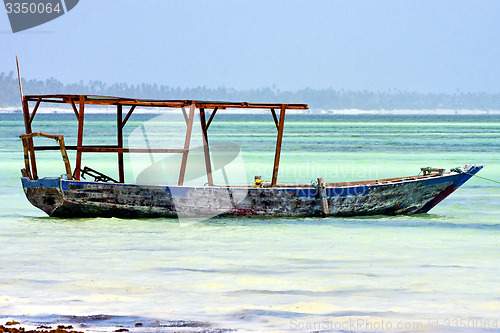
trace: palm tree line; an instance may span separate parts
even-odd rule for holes
[[[358,109],[365,110],[426,109],[455,109],[500,110],[500,93],[472,92],[462,92],[458,90],[453,93],[427,93],[404,91],[395,89],[387,91],[349,90],[329,88],[323,89],[316,89],[306,88],[293,91],[285,91],[272,87],[243,90],[223,87],[211,88],[204,86],[185,88],[149,83],[133,84],[121,83],[107,84],[101,81],[94,81],[65,84],[54,78],[44,80],[26,79],[22,81],[24,91],[30,94],[53,94],[58,93],[103,95],[155,99],[183,99],[206,100],[268,102],[308,103],[311,109]],[[13,71],[9,73],[0,73],[0,107],[19,106],[19,93],[18,80]]]

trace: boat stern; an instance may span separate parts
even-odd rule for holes
[[[36,207],[42,210],[50,216],[51,216],[56,209],[62,205],[63,201],[63,196],[60,184],[61,184],[61,178],[57,177],[48,177],[36,180],[32,180],[27,177],[22,177],[21,180],[25,194],[29,202]]]

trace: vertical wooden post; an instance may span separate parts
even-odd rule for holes
[[[28,138],[27,141],[30,156],[31,164],[31,171],[32,177],[34,180],[38,179],[36,162],[35,155],[34,147],[33,138]],[[30,114],[28,102],[24,96],[22,98],[23,115],[24,117],[26,135],[32,133],[32,130],[30,120]]]
[[[25,168],[26,176],[31,180],[33,180],[30,169],[29,154],[29,150],[28,141],[26,138],[22,138],[23,147],[24,155]]]
[[[317,184],[318,195],[320,200],[320,204],[322,213],[322,217],[326,217],[327,216],[329,212],[329,208],[328,203],[326,196],[326,187],[324,178],[317,178],[318,183]]]
[[[85,96],[81,95],[80,94],[79,101],[79,105],[78,124],[77,147],[76,159],[75,174],[75,180],[80,180],[81,168],[82,156],[83,136],[84,114]]]
[[[123,128],[122,121],[123,123],[122,112],[122,105],[120,104],[118,105],[117,106],[117,142],[118,148],[123,148]],[[124,183],[124,169],[123,152],[118,152],[118,163],[119,181],[120,183]]]
[[[284,125],[285,117],[285,113],[287,106],[286,104],[282,104],[281,106],[279,123],[278,130],[275,155],[273,172],[272,176],[271,187],[272,187],[276,186],[278,174],[280,157],[282,141]]]
[[[64,138],[61,134],[58,139],[60,146],[62,156],[68,178],[68,180],[72,180],[71,168],[64,141]]]
[[[178,185],[181,186],[183,185],[185,174],[190,144],[193,122],[194,118],[194,114],[196,107],[195,103],[190,106],[189,118],[188,119],[185,139],[184,146],[184,150],[181,164],[179,177],[178,181]]]
[[[211,165],[209,148],[208,139],[207,127],[204,108],[200,108],[200,120],[202,132],[204,150],[205,162],[207,174],[207,178],[208,184],[209,186],[213,186],[213,181]]]

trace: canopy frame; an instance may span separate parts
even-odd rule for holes
[[[213,180],[208,131],[217,111],[230,108],[245,109],[267,109],[271,112],[277,131],[276,143],[271,184],[271,187],[275,187],[277,183],[286,111],[308,109],[308,104],[261,103],[183,100],[166,100],[136,99],[108,96],[86,95],[57,94],[53,95],[22,95],[23,112],[26,132],[23,136],[23,143],[30,156],[31,164],[31,172],[27,174],[32,179],[38,179],[35,151],[52,150],[61,149],[55,146],[34,146],[31,126],[41,103],[49,103],[70,104],[78,123],[76,146],[66,146],[65,150],[76,150],[76,161],[73,173],[75,181],[81,179],[82,156],[83,152],[95,152],[118,153],[118,166],[119,183],[125,183],[125,177],[123,153],[183,153],[179,174],[178,185],[182,187],[184,180],[195,113],[198,109],[203,141],[203,145],[207,175],[207,184],[213,187]],[[181,108],[186,122],[186,132],[183,149],[145,149],[123,148],[123,129],[137,107]],[[116,106],[117,145],[84,145],[85,105],[99,105]],[[123,118],[123,107],[130,107],[126,114]],[[29,102],[36,103],[30,113]],[[207,121],[207,110],[211,111]],[[186,111],[185,107],[189,107],[189,116]],[[279,116],[275,113],[279,109]],[[72,175],[67,174],[70,180]]]

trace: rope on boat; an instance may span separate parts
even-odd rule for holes
[[[494,183],[500,184],[500,181],[498,181],[488,178],[484,177],[474,174],[469,173],[462,170],[462,169],[458,167],[450,170],[450,172],[464,173],[468,175],[478,177],[478,178],[493,182]]]
[[[424,172],[425,175],[426,172],[430,173],[430,171],[431,167],[423,167],[425,168],[421,168],[421,171],[416,175],[418,176]]]

